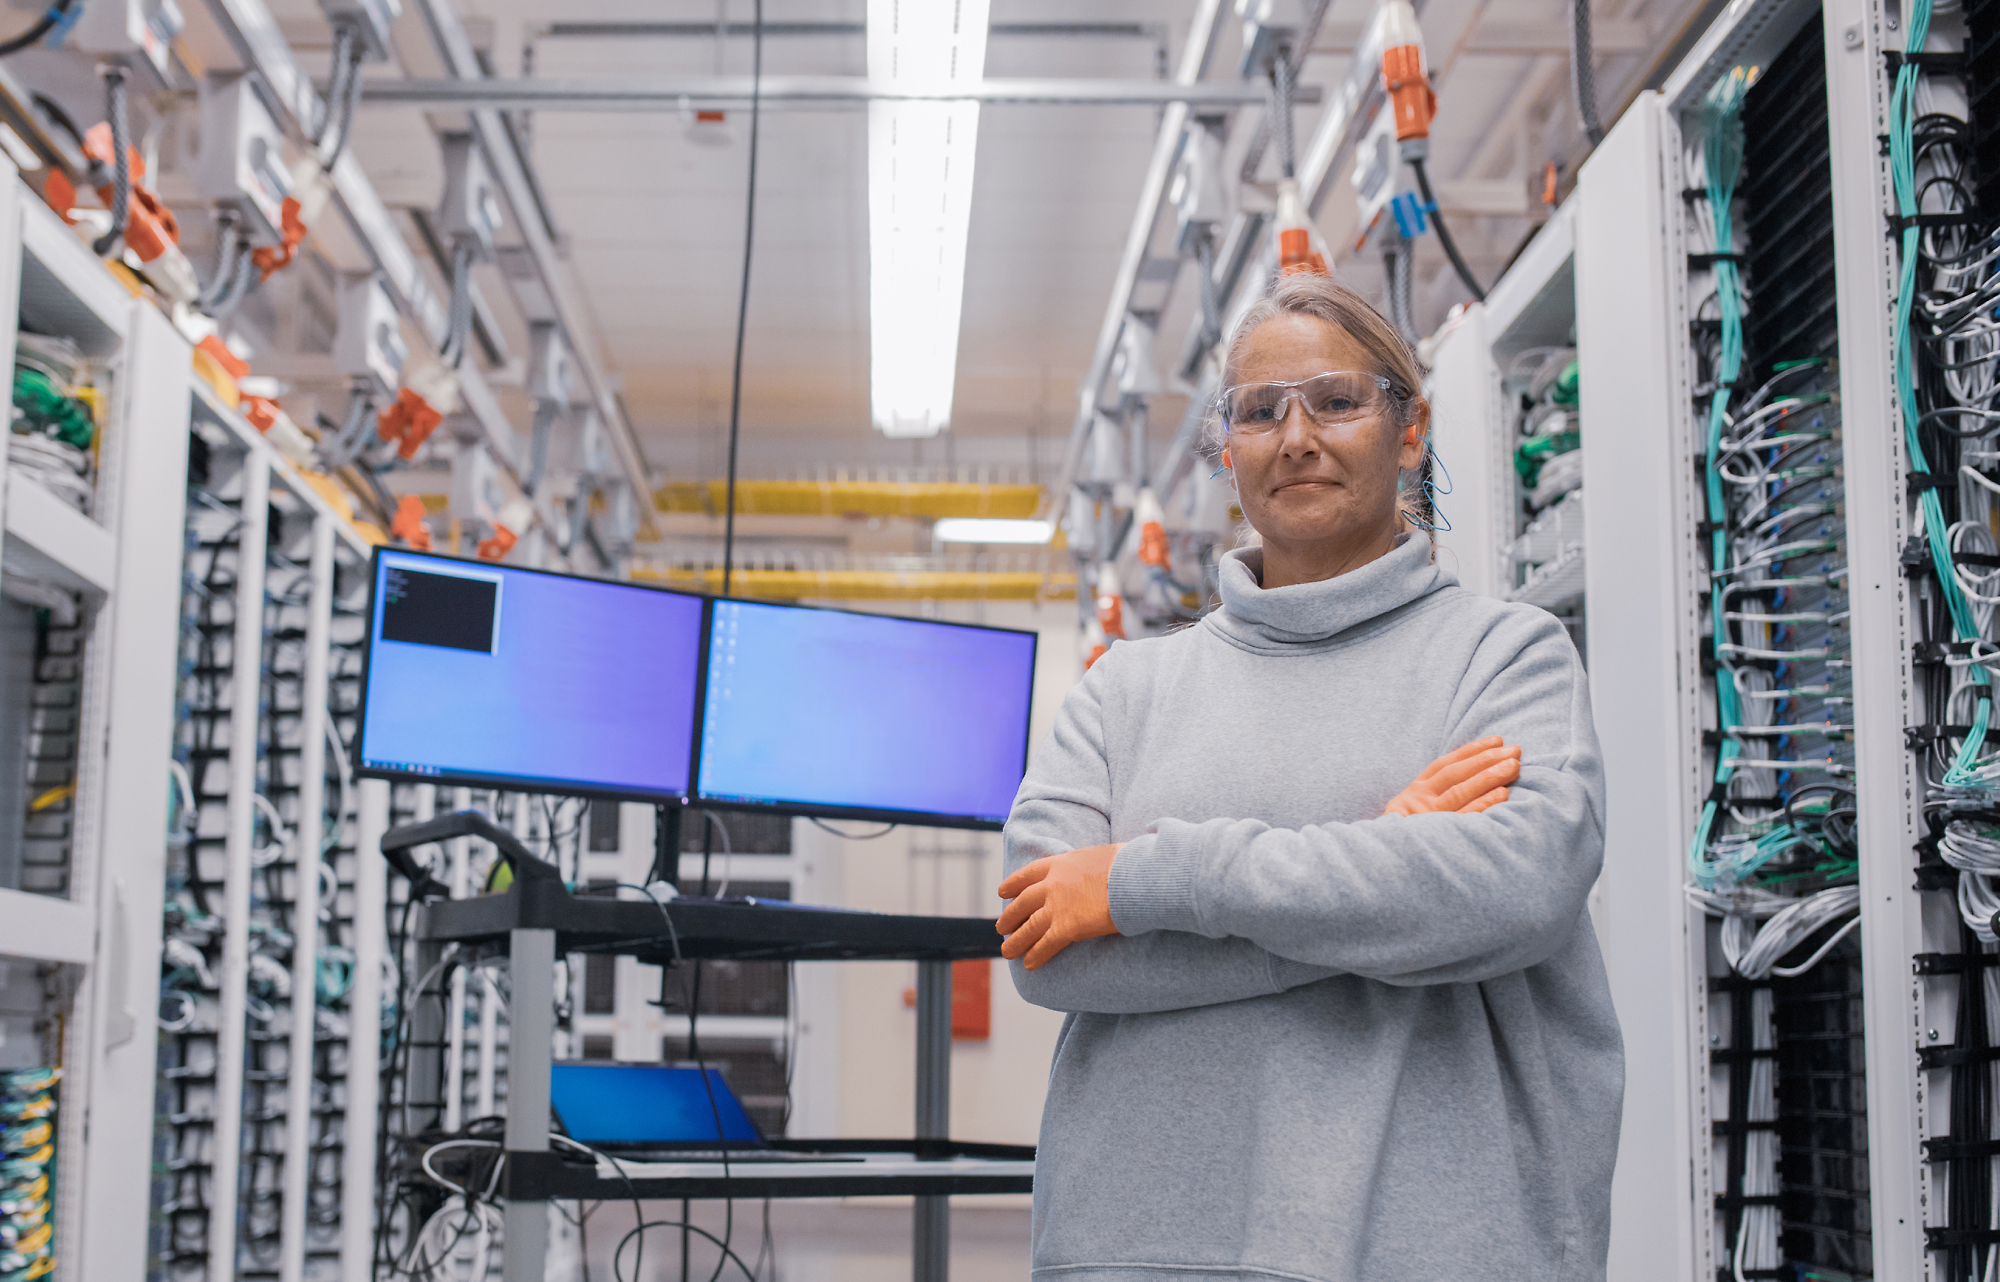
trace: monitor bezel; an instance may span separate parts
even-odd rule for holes
[[[377,544],[370,557],[368,595],[364,615],[362,673],[350,761],[354,776],[395,781],[660,805],[689,805],[694,784],[701,725],[705,709],[708,650],[714,599],[711,595],[625,579],[608,579]],[[583,781],[456,771],[433,773],[365,765],[365,740],[376,623],[376,597],[384,555],[410,556],[483,568],[591,582],[694,599],[701,604],[687,778],[679,791],[593,786]]]
[[[731,596],[711,598],[704,629],[702,701],[690,769],[690,806],[721,811],[730,810],[799,816],[808,818],[863,821],[925,827],[1001,832],[1007,820],[932,812],[869,807],[848,807],[808,802],[750,800],[701,792],[701,753],[706,717],[708,655],[714,632],[716,605],[732,604],[855,615],[863,617],[1023,635],[1030,639],[1029,681],[1022,736],[1021,777],[1025,778],[1026,765],[1033,745],[1033,720],[1036,678],[1038,671],[1040,633],[1036,630],[951,620],[931,619],[791,601]]]

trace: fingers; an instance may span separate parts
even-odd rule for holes
[[[1459,813],[1475,814],[1480,813],[1507,800],[1509,793],[1508,788],[1500,787],[1489,792],[1460,808]]]
[[[1469,743],[1437,759],[1422,771],[1415,779],[1419,782],[1428,780],[1441,769],[1488,750],[1502,745],[1504,741],[1501,736],[1490,736]]]
[[[1048,888],[1046,883],[1037,882],[1024,888],[1005,908],[995,924],[999,934],[1010,935],[1020,928],[1048,899]]]
[[[1465,805],[1499,787],[1515,782],[1519,778],[1520,766],[1518,758],[1508,758],[1486,768],[1465,781],[1440,793],[1437,809],[1444,812],[1460,811]]]
[[[1025,953],[1023,960],[1024,968],[1030,970],[1037,969],[1051,960],[1070,944],[1077,941],[1076,933],[1052,925],[1041,933],[1039,937]]]
[[[1002,957],[1008,960],[1018,959],[1029,952],[1047,933],[1054,915],[1051,909],[1042,909],[1031,916],[1002,942]]]
[[[1004,879],[997,889],[998,896],[1004,899],[1016,899],[1026,887],[1041,881],[1047,874],[1056,856],[1049,856],[1031,862]]]
[[[1463,784],[1498,765],[1509,760],[1518,761],[1521,751],[1518,746],[1495,746],[1441,767],[1425,782],[1432,791],[1439,794]]]

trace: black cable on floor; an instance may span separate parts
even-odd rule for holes
[[[763,0],[753,0],[753,70],[744,249],[734,352],[726,482],[725,535],[722,595],[728,596],[731,590],[739,444],[743,360],[753,253],[761,98],[761,62],[763,27]]]
[[[1475,299],[1483,302],[1486,295],[1462,257],[1444,222],[1428,179],[1425,161],[1413,158],[1409,163],[1416,177],[1420,192],[1436,230],[1439,241],[1456,273]]]

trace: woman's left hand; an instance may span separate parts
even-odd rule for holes
[[[1002,882],[997,891],[1002,898],[1012,900],[997,921],[998,932],[1006,936],[1001,953],[1008,960],[1023,959],[1026,970],[1038,969],[1071,943],[1118,933],[1109,908],[1108,875],[1121,843],[1076,849],[1030,862]]]

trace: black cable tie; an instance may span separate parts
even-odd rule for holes
[[[1703,270],[1717,263],[1728,263],[1740,266],[1745,263],[1746,255],[1739,252],[1711,252],[1707,253],[1691,253],[1687,255],[1689,271]]]
[[[1922,72],[1942,74],[1964,74],[1966,63],[1965,54],[1961,51],[1919,51],[1885,50],[1881,52],[1888,70],[1892,74],[1905,65],[1913,66]]]
[[[1926,1251],[1939,1251],[1968,1246],[1984,1246],[2000,1244],[2000,1229],[1989,1228],[1967,1229],[1925,1226]]]
[[[1704,799],[1719,805],[1776,807],[1782,804],[1781,799],[1776,796],[1744,795],[1729,795],[1728,790],[1729,784],[1715,784]]]
[[[1972,654],[1971,642],[1943,642],[1929,641],[1915,643],[1912,647],[1913,663],[1922,666],[1933,666],[1944,663],[1948,657],[1964,657]]]
[[[1780,1201],[1780,1195],[1776,1194],[1756,1195],[1740,1194],[1719,1194],[1714,1196],[1714,1203],[1718,1209],[1728,1209],[1742,1207],[1767,1206],[1777,1206]]]
[[[1928,747],[1952,738],[1965,738],[1972,733],[1971,725],[1925,723],[1904,728],[1906,748],[1911,751],[1922,751]],[[1987,727],[1986,741],[2000,740],[2000,724]]]
[[[1974,1064],[1984,1064],[2000,1061],[2000,1046],[1982,1046],[1964,1047],[1953,1045],[1917,1047],[1918,1067],[1927,1070]]]
[[[1730,524],[1726,521],[1714,521],[1704,520],[1697,522],[1695,530],[1698,537],[1706,537],[1718,532],[1728,533]]]
[[[1903,231],[1914,228],[1921,229],[1957,227],[1974,225],[1977,220],[1974,215],[1968,212],[1949,213],[1922,213],[1907,215],[1887,215],[1887,235],[1892,238]]]
[[[1927,490],[1945,490],[1955,488],[1958,479],[1953,475],[1947,474],[1942,475],[1925,471],[1913,470],[1905,474],[1906,491],[1910,494],[1915,495]]]
[[[1715,1122],[1710,1122],[1710,1134],[1717,1136],[1741,1136],[1756,1130],[1778,1130],[1778,1122],[1735,1122],[1729,1118],[1721,1118]]]
[[[1920,863],[1915,868],[1915,879],[1912,888],[1920,892],[1941,892],[1956,893],[1959,883],[1958,871],[1941,863]]]
[[[1943,1161],[2000,1156],[2000,1139],[1972,1140],[1960,1140],[1950,1136],[1944,1136],[1923,1140],[1922,1145],[1927,1161]]]
[[[1918,975],[1940,975],[1961,973],[1967,970],[2000,965],[2000,953],[1968,952],[1964,953],[1919,953],[1913,959],[1914,973]],[[2000,1140],[1995,1140],[1996,1145],[2000,1145]]]
[[[1954,564],[1979,568],[2000,568],[2000,555],[1989,553],[1954,551],[1952,557]]]

